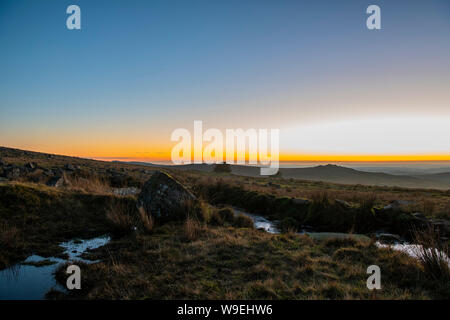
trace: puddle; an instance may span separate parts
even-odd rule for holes
[[[76,260],[81,261],[87,263],[94,263],[95,261],[81,259],[80,257],[82,254],[89,250],[95,249],[105,245],[110,241],[110,236],[100,237],[87,240],[73,240],[66,242],[60,244],[60,246],[66,249],[64,253],[68,254],[69,258],[68,260]]]
[[[45,299],[45,294],[52,288],[63,292],[67,291],[55,279],[53,274],[60,264],[70,261],[80,261],[86,263],[94,263],[99,261],[86,260],[79,257],[85,252],[102,246],[106,244],[110,241],[110,237],[105,236],[87,240],[73,240],[61,243],[60,246],[64,248],[69,257],[68,259],[53,258],[55,257],[46,258],[36,255],[30,256],[21,263],[0,271],[0,300],[36,300]]]

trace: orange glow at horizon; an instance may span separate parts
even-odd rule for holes
[[[24,150],[61,155],[100,160],[107,161],[134,161],[149,162],[154,161],[167,162],[171,161],[171,146],[163,143],[155,144],[149,145],[140,144],[115,146],[108,144],[104,144],[100,146],[92,145],[73,145],[68,147],[56,146],[37,147],[33,145],[12,145],[4,147],[16,148]],[[282,162],[405,162],[450,161],[450,153],[420,154],[340,154],[312,153],[306,154],[280,151],[279,161]],[[248,151],[245,157],[248,163]],[[226,158],[226,154],[224,151],[224,162]]]
[[[280,154],[279,162],[284,162],[415,162],[450,161],[450,154],[425,154],[403,155],[360,155],[356,154],[352,155],[342,154]],[[116,160],[123,161],[164,161],[171,162],[170,152],[166,152],[163,157],[162,152],[159,156],[147,157],[135,157],[131,156],[125,157],[92,157],[90,158],[101,160],[112,161]],[[248,161],[248,153],[246,156],[246,164]],[[224,162],[226,159],[224,155]],[[193,162],[193,156],[192,158],[192,164]]]

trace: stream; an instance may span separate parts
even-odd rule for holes
[[[54,289],[59,291],[66,292],[66,288],[60,285],[54,277],[54,273],[60,265],[69,261],[89,263],[93,263],[100,262],[80,258],[82,254],[89,250],[95,249],[105,245],[110,241],[110,237],[106,236],[86,240],[73,240],[61,243],[60,246],[65,249],[64,253],[68,255],[68,259],[63,259],[54,257],[46,258],[36,255],[31,255],[21,263],[0,271],[0,300],[36,300],[45,299],[45,295],[49,290]]]
[[[403,252],[416,259],[420,256],[420,253],[422,249],[422,246],[417,244],[411,244],[404,241],[392,244],[384,243],[378,240],[375,244],[380,248],[390,248],[397,251]],[[236,208],[233,208],[236,214],[241,214],[249,217],[253,219],[255,229],[263,229],[267,232],[274,234],[280,233],[280,231],[277,227],[277,221],[271,221],[261,216],[253,214],[248,213]],[[336,233],[332,232],[313,232],[301,231],[300,234],[305,234],[316,240],[321,240],[329,238],[343,238],[354,237],[356,238],[370,240],[368,236],[361,234]],[[444,257],[450,268],[450,258],[443,252],[438,252],[438,254]]]

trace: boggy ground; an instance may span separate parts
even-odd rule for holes
[[[57,189],[41,185],[10,182],[8,183],[0,183],[0,269],[8,267],[24,259],[31,254],[37,254],[45,257],[62,255],[63,249],[57,244],[75,238],[90,238],[110,232],[111,226],[104,213],[109,204],[116,198],[108,195],[92,194]],[[121,201],[135,203],[133,199],[122,197]]]
[[[379,249],[372,242],[349,239],[334,239],[315,241],[308,237],[292,233],[275,235],[247,228],[199,226],[201,230],[196,238],[188,240],[182,225],[170,224],[156,229],[152,235],[135,235],[117,240],[95,251],[91,258],[104,260],[100,263],[82,266],[82,289],[66,296],[53,292],[50,298],[101,299],[426,299],[449,298],[449,284],[433,280],[425,274],[418,262],[405,254],[386,249]],[[382,290],[371,291],[366,288],[367,267],[373,264],[380,266],[382,275]],[[58,279],[65,284],[65,266],[59,270]]]

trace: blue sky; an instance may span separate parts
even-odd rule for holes
[[[169,144],[171,131],[179,127],[191,128],[193,120],[203,120],[207,126],[221,128],[242,127],[290,129],[291,135],[284,147],[291,152],[302,152],[302,147],[292,142],[292,127],[370,117],[449,117],[450,81],[450,0],[414,1],[410,0],[370,1],[286,1],[193,1],[61,1],[2,0],[0,7],[0,144],[43,151],[89,156],[116,156],[147,148],[159,149]],[[371,31],[366,28],[366,7],[371,4],[380,5],[382,14],[382,30]],[[82,30],[66,30],[66,9],[71,3],[81,7]],[[439,144],[433,152],[450,152]],[[341,152],[358,152],[358,146],[351,147]]]

